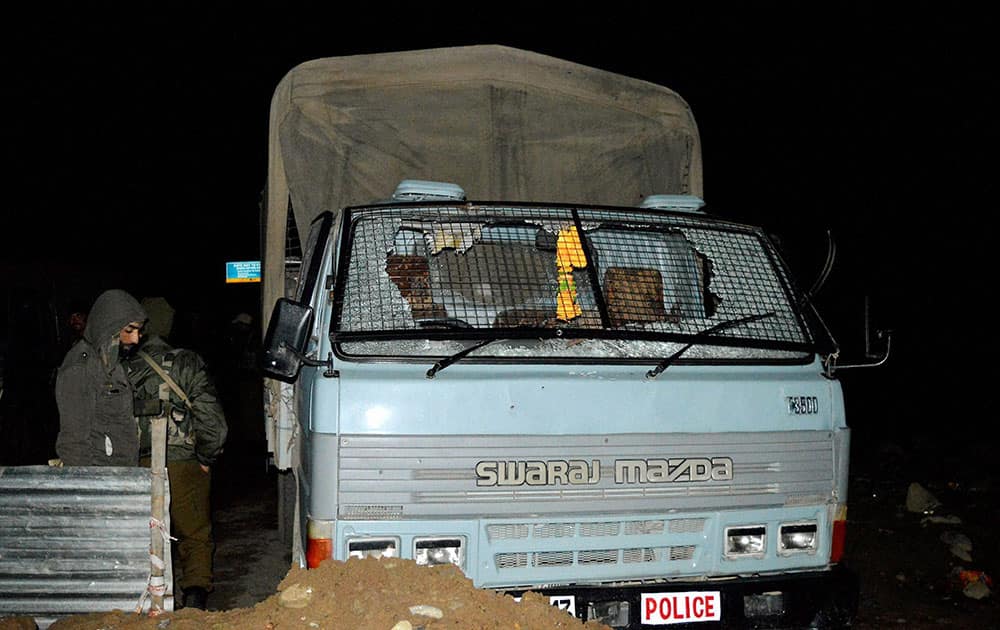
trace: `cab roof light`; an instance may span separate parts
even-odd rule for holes
[[[651,209],[666,210],[699,214],[706,214],[703,208],[705,203],[701,198],[690,195],[672,195],[660,194],[647,196],[641,203],[639,207],[643,209]]]
[[[440,201],[466,201],[466,193],[459,185],[452,183],[421,180],[402,180],[391,197],[393,201],[402,202]]]

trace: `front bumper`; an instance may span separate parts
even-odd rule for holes
[[[718,581],[675,582],[629,586],[582,586],[532,590],[550,598],[553,604],[565,609],[571,605],[575,616],[583,621],[595,619],[617,628],[639,629],[653,627],[652,623],[643,621],[643,594],[658,594],[704,592],[719,592],[719,621],[670,621],[670,628],[716,628],[842,628],[850,625],[857,613],[859,587],[857,576],[845,567],[838,566],[830,570]],[[617,610],[614,620],[598,618],[602,614],[609,615],[608,610]],[[517,598],[525,591],[504,591]],[[695,618],[688,610],[688,618]],[[623,602],[628,604],[625,612]]]

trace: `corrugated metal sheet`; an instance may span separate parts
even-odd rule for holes
[[[61,615],[134,608],[146,588],[150,565],[150,469],[134,467],[67,467],[27,466],[0,468],[0,615],[21,614],[34,616],[42,628]],[[166,583],[168,588],[165,606],[172,609],[172,574],[168,556]]]

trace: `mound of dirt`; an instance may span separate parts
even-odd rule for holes
[[[495,629],[520,630],[585,628],[589,630],[608,629],[605,625],[581,621],[549,605],[547,598],[527,592],[520,602],[509,596],[475,588],[459,569],[451,565],[420,567],[408,559],[369,559],[344,562],[330,560],[311,570],[293,568],[278,586],[278,592],[253,607],[216,612],[187,609],[154,617],[142,616],[120,611],[63,618],[49,627],[53,630],[214,630],[355,629],[392,630]]]

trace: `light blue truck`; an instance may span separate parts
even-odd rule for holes
[[[282,501],[295,561],[312,567],[327,558],[402,557],[424,564],[456,563],[477,586],[511,593],[539,591],[572,614],[619,628],[692,623],[692,627],[844,625],[856,608],[856,584],[843,566],[850,436],[840,384],[832,375],[837,347],[764,230],[709,215],[704,208],[699,135],[689,108],[677,94],[661,86],[515,49],[481,46],[312,60],[293,69],[278,86],[272,104],[264,231],[265,362],[269,448],[283,476]]]

